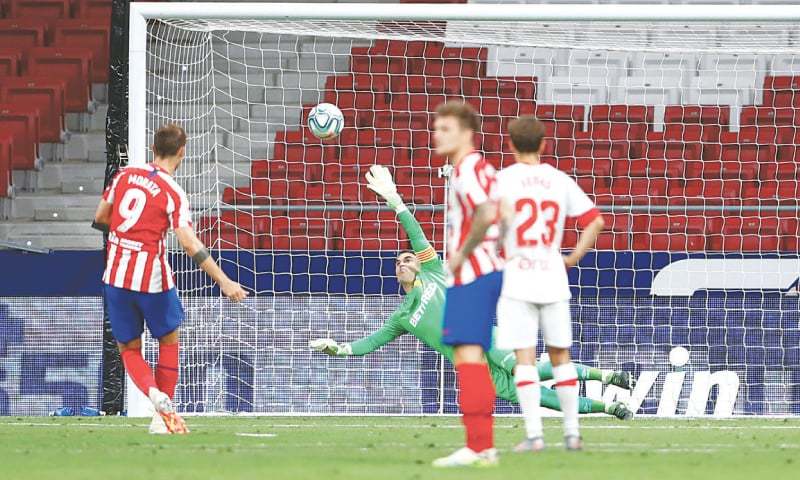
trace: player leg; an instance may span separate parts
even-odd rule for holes
[[[553,366],[553,374],[556,391],[564,417],[564,431],[565,445],[568,450],[581,450],[581,443],[578,418],[578,381],[576,368],[570,360],[569,349],[572,342],[571,319],[568,301],[563,301],[539,306],[543,335]]]
[[[153,337],[157,338],[159,342],[159,356],[155,378],[158,389],[162,394],[154,402],[158,414],[162,418],[167,429],[173,433],[189,433],[183,420],[175,411],[172,401],[178,379],[179,365],[179,329],[184,317],[184,312],[175,289],[166,292],[151,294],[142,294],[141,303],[147,325]],[[157,421],[154,420],[153,425],[157,431]]]
[[[502,273],[496,272],[479,278],[470,284],[449,288],[447,292],[443,325],[443,343],[454,346],[454,360],[459,388],[459,403],[466,432],[466,447],[449,456],[435,460],[433,466],[448,467],[472,465],[485,466],[497,464],[497,456],[493,440],[493,415],[495,395],[494,385],[484,355],[491,347],[492,326],[502,281]]]
[[[604,370],[577,363],[574,363],[579,381],[595,380],[600,381],[605,385],[614,385],[624,389],[632,390],[634,385],[633,377],[629,372],[621,371]],[[493,344],[493,348],[487,353],[487,359],[489,363],[501,368],[505,370],[513,375],[516,364],[516,357],[513,350],[509,350],[497,348],[496,344]],[[553,380],[552,367],[551,361],[547,361],[537,361],[536,364],[539,375],[541,381]],[[495,329],[494,337],[496,338],[497,334],[497,329]]]
[[[536,363],[536,346],[538,331],[538,313],[529,303],[504,297],[499,300],[497,311],[498,322],[497,335],[497,346],[502,349],[513,349],[515,353],[516,363],[514,370],[514,380],[524,420],[526,431],[526,438],[514,448],[515,452],[541,451],[544,447],[542,421],[540,412],[541,392],[541,385]]]
[[[142,356],[141,347],[141,336],[143,332],[144,321],[142,313],[136,302],[136,292],[107,285],[104,285],[105,300],[113,335],[117,341],[123,366],[137,388],[148,396],[151,389],[157,389],[156,383],[151,370],[149,366]]]

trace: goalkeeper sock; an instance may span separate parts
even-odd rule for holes
[[[168,395],[172,399],[174,398],[175,388],[178,380],[179,350],[179,343],[170,344],[159,344],[159,358],[156,370],[155,379],[158,389]]]
[[[543,433],[542,421],[540,409],[541,397],[540,383],[538,371],[536,367],[532,365],[517,365],[515,371],[515,381],[519,403],[521,407],[525,424],[527,438],[532,438],[541,437]]]
[[[577,377],[579,381],[596,380],[603,381],[605,377],[604,376],[604,371],[599,369],[578,364],[573,364],[575,367],[577,373]]]
[[[142,356],[141,350],[137,349],[126,349],[121,352],[121,358],[126,371],[136,386],[148,397],[151,388],[157,388],[152,372],[149,366]]]
[[[459,403],[462,413],[462,419],[466,432],[466,446],[477,453],[493,447],[493,415],[495,392],[487,364],[465,363],[456,367],[460,392],[459,397]]]
[[[572,362],[553,367],[554,378],[556,382],[555,387],[564,417],[564,436],[579,436],[578,407],[578,393],[577,372]]]

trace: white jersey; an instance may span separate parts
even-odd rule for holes
[[[449,203],[447,217],[447,244],[448,252],[455,252],[461,249],[471,229],[473,216],[477,206],[486,202],[495,202],[497,198],[496,189],[495,169],[476,151],[462,159],[454,169],[450,179]],[[453,274],[448,274],[448,286],[469,284],[479,277],[502,269],[502,261],[497,252],[498,227],[496,224],[489,227],[483,242],[475,248],[459,270]]]
[[[517,163],[497,173],[498,191],[506,208],[511,208],[514,214],[504,238],[505,263],[502,296],[534,303],[551,303],[566,300],[571,297],[566,270],[561,251],[561,247],[566,217],[577,217],[578,226],[583,227],[600,215],[594,204],[571,177],[547,164],[532,165]]]

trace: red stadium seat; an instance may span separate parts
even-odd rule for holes
[[[390,128],[405,130],[428,130],[431,123],[431,117],[429,113],[411,112],[395,112],[390,111],[386,112],[375,112],[374,128]]]
[[[407,94],[399,93],[392,95],[391,108],[394,111],[430,112],[434,112],[438,106],[446,101],[446,97],[443,95],[416,93]]]
[[[661,251],[701,251],[705,250],[706,241],[704,236],[700,235],[664,234],[634,233],[633,236],[632,246],[634,250]]]
[[[754,252],[775,251],[779,250],[780,239],[779,232],[779,223],[777,217],[730,217],[726,216],[722,218],[720,234],[712,236],[709,247],[713,250],[744,252]]]
[[[603,218],[606,223],[604,230],[598,237],[595,245],[595,249],[602,250],[626,250],[630,248],[629,242],[630,234],[630,216],[627,214],[603,214]],[[577,229],[574,218],[566,218],[564,234],[562,241],[562,247],[567,249],[572,248],[576,245],[580,233]]]
[[[357,217],[344,223],[344,250],[399,250],[407,247],[407,242],[394,212],[364,212]]]
[[[779,221],[779,233],[781,237],[781,242],[780,247],[782,251],[789,251],[796,252],[800,250],[800,231],[799,229],[800,223],[797,218],[781,218]]]
[[[91,18],[98,18],[107,20],[111,17],[112,11],[112,0],[73,0],[74,2],[73,7],[74,17],[82,19]]]
[[[61,142],[64,129],[64,97],[65,81],[56,79],[36,77],[21,77],[17,78],[0,78],[0,101],[16,105],[38,110],[40,121],[40,142],[55,143]]]
[[[800,106],[800,76],[765,76],[764,86],[763,105],[767,107],[788,108]]]
[[[336,161],[337,155],[337,150],[334,146],[326,145],[313,145],[293,144],[285,145],[280,149],[281,145],[277,143],[274,155],[274,160],[284,160],[288,162],[323,163],[323,162]]]
[[[328,77],[326,84],[326,90],[347,91],[361,91],[377,93],[378,92],[386,92],[390,91],[390,79],[389,75],[357,74],[347,74]]]
[[[22,57],[22,50],[8,47],[2,47],[0,50],[0,77],[5,77],[12,76],[10,77],[18,76],[20,72],[20,68]]]
[[[75,113],[87,112],[92,102],[91,90],[92,54],[90,50],[79,48],[38,47],[29,49],[27,53],[26,72],[29,76],[51,77],[64,79],[66,83],[65,96],[65,111]]]
[[[38,153],[40,138],[40,125],[39,113],[37,109],[21,105],[2,103],[0,107],[0,132],[12,135],[14,146],[14,155],[11,160],[11,169],[30,170],[39,168]]]
[[[110,25],[107,19],[97,18],[83,18],[81,19],[71,19],[59,20],[53,23],[54,39],[53,44],[59,47],[84,48],[92,51],[92,64],[91,81],[95,83],[108,83],[109,57],[109,47]]]
[[[69,18],[71,14],[71,9],[70,0],[11,0],[10,3],[9,17],[16,18],[35,18],[46,19]]]
[[[406,73],[406,62],[404,56],[388,56],[385,48],[373,46],[371,47],[353,47],[351,50],[351,70],[355,73],[363,73],[384,74],[401,75]]]
[[[480,80],[480,88],[479,92],[481,96],[486,97],[507,99],[534,100],[535,96],[537,77],[496,77],[494,78],[484,78]]]
[[[327,250],[329,246],[328,230],[325,218],[313,216],[312,212],[303,212],[303,217],[273,217],[271,221],[271,248],[275,250]]]
[[[643,205],[651,204],[656,205],[662,205],[667,203],[666,195],[668,187],[668,181],[664,178],[634,178],[616,177],[612,180],[611,187],[611,192],[617,200],[628,198],[632,204]]]
[[[0,19],[0,45],[7,47],[13,46],[15,48],[27,48],[45,45],[48,25],[45,20],[35,19]]]
[[[585,107],[581,106],[563,105],[549,105],[537,104],[535,114],[537,118],[544,122],[546,129],[546,136],[553,138],[573,138],[575,133],[582,130],[583,126]]]
[[[682,178],[684,175],[684,162],[680,160],[642,159],[631,160],[619,159],[612,162],[612,175],[615,177],[641,177],[664,178]]]
[[[740,126],[793,126],[795,118],[795,109],[791,107],[785,107],[747,106],[742,108],[740,119]]]
[[[349,146],[342,148],[340,162],[343,165],[354,165],[352,164],[367,165],[379,164],[386,165],[399,165],[406,166],[410,165],[409,153],[407,149],[387,147],[365,147]]]
[[[13,193],[12,170],[12,162],[14,154],[14,147],[12,135],[4,132],[0,134],[0,199],[10,197]]]

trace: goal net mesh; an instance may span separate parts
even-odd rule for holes
[[[402,299],[394,274],[393,256],[408,243],[394,216],[364,187],[364,170],[376,162],[390,167],[402,195],[440,255],[444,253],[445,181],[438,173],[446,161],[432,152],[430,129],[435,106],[449,99],[465,100],[481,114],[482,128],[475,141],[488,160],[500,168],[514,161],[506,142],[507,121],[521,114],[535,114],[547,125],[548,145],[543,160],[571,174],[603,209],[607,225],[593,252],[571,274],[575,361],[606,369],[625,369],[644,380],[629,400],[642,413],[669,412],[662,399],[671,348],[681,345],[691,351],[674,414],[711,412],[734,389],[734,414],[800,414],[800,340],[796,280],[798,276],[796,110],[800,68],[795,25],[594,23],[299,21],[207,20],[149,21],[146,71],[130,73],[146,77],[148,139],[162,123],[177,122],[188,132],[187,156],[176,176],[189,195],[195,226],[229,275],[253,292],[242,305],[230,304],[175,245],[173,261],[187,316],[182,333],[181,369],[176,401],[184,412],[421,414],[457,412],[455,377],[450,364],[408,334],[364,357],[332,358],[309,351],[308,340],[329,337],[341,342],[356,340],[379,328]],[[345,115],[345,130],[335,141],[319,142],[305,127],[308,111],[322,100],[338,105]],[[588,384],[584,395],[627,398],[627,393]],[[565,234],[565,247],[575,243],[578,232],[571,226]],[[147,342],[148,358],[156,357],[156,343]],[[512,412],[514,407],[500,401],[498,412]]]

